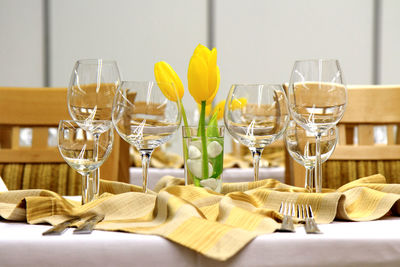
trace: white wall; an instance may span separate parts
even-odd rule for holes
[[[194,0],[173,0],[165,1],[149,0],[145,1],[117,0],[112,1],[104,0],[70,0],[68,1],[51,1],[51,39],[52,51],[51,56],[53,85],[67,85],[74,62],[81,58],[107,58],[117,60],[123,79],[128,80],[141,80],[154,79],[153,72],[153,66],[157,61],[164,60],[171,64],[180,75],[182,80],[186,81],[186,71],[189,60],[194,48],[197,44],[206,42],[206,2]]]
[[[42,0],[0,0],[0,86],[43,86],[43,71],[43,35],[42,12]]]
[[[400,15],[399,17],[400,9],[400,1],[396,0],[384,0],[382,8],[382,23],[381,56],[381,84],[400,84]]]
[[[337,58],[341,64],[347,83],[371,84],[372,62],[372,0],[346,0],[324,1],[317,0],[299,1],[284,0],[278,1],[271,0],[263,1],[221,0],[217,2],[216,44],[219,51],[219,60],[221,72],[221,87],[223,94],[217,96],[222,98],[226,96],[232,83],[252,83],[256,82],[273,83],[281,83],[288,82],[294,61],[298,59],[317,58]]]

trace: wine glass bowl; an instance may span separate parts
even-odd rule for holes
[[[69,166],[71,167],[82,175],[82,203],[84,204],[91,201],[97,196],[98,188],[98,182],[94,181],[93,178],[89,177],[91,172],[93,172],[99,168],[109,156],[112,150],[113,136],[112,121],[105,121],[97,122],[103,124],[103,130],[106,126],[107,129],[98,134],[98,140],[96,140],[93,133],[80,127],[83,121],[63,120],[59,122],[58,133],[58,146],[60,153]]]
[[[314,184],[312,172],[314,168],[316,159],[316,139],[314,134],[306,130],[292,120],[289,123],[284,136],[286,147],[290,156],[298,163],[306,168],[305,188],[311,191],[314,189]],[[333,152],[336,146],[338,138],[338,130],[336,126],[322,133],[321,138],[321,163],[327,161]]]
[[[85,124],[89,126],[91,120],[111,120],[111,113],[114,96],[120,82],[120,76],[117,64],[115,61],[98,59],[86,59],[84,60],[79,60],[76,62],[72,72],[68,89],[68,106],[71,117],[75,120],[85,120],[89,122]]]
[[[284,91],[281,85],[252,84],[232,85],[228,95],[225,106],[224,119],[226,128],[233,138],[242,144],[248,147],[252,153],[254,161],[255,181],[258,181],[258,169],[259,159],[265,146],[267,146],[283,135],[289,120],[289,113],[287,107],[287,99]]]
[[[291,75],[288,90],[289,109],[292,117],[300,126],[313,133],[316,138],[316,143],[315,148],[316,152],[315,171],[317,184],[316,185],[316,192],[321,192],[322,188],[321,155],[320,151],[321,137],[323,133],[337,124],[344,115],[347,99],[346,87],[339,61],[332,59],[316,59],[314,60],[300,60],[295,62]]]
[[[146,82],[124,81],[119,88],[115,96],[112,113],[112,120],[116,130],[121,137],[130,144],[136,147],[141,154],[142,158],[143,176],[143,191],[147,192],[147,178],[148,164],[153,150],[170,139],[172,135],[179,127],[181,119],[181,111],[178,97],[173,98],[177,101],[170,100],[161,90],[162,84],[154,82]],[[175,89],[172,91],[177,94]]]
[[[289,93],[289,106],[294,120],[303,127],[312,132],[321,132],[325,131],[338,123],[342,117],[344,113],[346,102],[346,90],[343,84],[308,82],[299,82],[292,85],[289,90],[294,93]]]
[[[314,60],[300,60],[295,62],[290,79],[288,94],[289,109],[294,120],[303,127],[312,132],[322,132],[330,128],[338,123],[344,114],[347,98],[346,88],[342,72],[338,61],[327,59],[318,59]]]

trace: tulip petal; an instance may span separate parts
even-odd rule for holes
[[[217,120],[219,120],[223,118],[224,113],[224,109],[226,101],[227,100],[223,100],[219,102],[215,107],[213,111],[213,113],[218,112],[217,116]]]
[[[173,101],[177,101],[177,95],[175,91],[174,93],[175,88],[172,87],[172,82],[168,76],[165,71],[160,70],[160,64],[156,64],[154,68],[154,70],[155,78],[162,92],[169,100]]]
[[[208,86],[209,96],[210,94],[211,96],[215,89],[216,91],[217,75],[216,71],[217,65],[217,50],[214,48],[211,52],[209,57],[208,60],[208,77],[209,77],[208,82]]]
[[[219,68],[220,67],[216,66],[216,75],[217,79],[215,80],[217,80],[215,89],[212,93],[207,100],[206,104],[208,104],[212,103],[212,102],[218,91],[219,86],[220,82],[220,75]]]
[[[232,110],[240,109],[247,105],[247,99],[243,97],[244,98],[233,99],[232,103],[231,101],[231,106]]]
[[[207,62],[211,52],[206,46],[199,44],[196,48],[193,53],[193,57],[195,55],[199,56],[205,60],[207,61],[205,62]]]
[[[177,92],[179,98],[182,99],[184,93],[184,89],[182,81],[173,69],[167,62],[162,61],[155,64],[154,69],[155,78],[158,83],[164,83],[169,84],[173,83]],[[172,88],[166,88],[165,86],[161,86],[164,93],[169,95],[173,98],[177,98],[174,96],[177,95],[173,92],[168,93],[165,91],[172,90],[174,89]],[[175,100],[172,101],[176,101],[176,99]]]
[[[188,71],[188,88],[190,93],[193,97],[196,102],[200,104],[208,99],[208,70],[206,61],[202,57],[195,55],[193,55],[190,61]]]
[[[216,66],[217,64],[217,52],[216,48],[213,48],[209,55],[208,59],[208,63],[209,67],[211,65]]]

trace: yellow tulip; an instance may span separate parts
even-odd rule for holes
[[[216,105],[213,111],[213,114],[218,111],[217,120],[218,120],[222,119],[224,115],[224,111],[226,100],[222,100]],[[246,105],[247,103],[247,99],[245,98],[241,98],[237,99],[234,99],[231,104],[231,109],[234,110],[239,109]]]
[[[201,104],[202,101],[206,101],[206,105],[211,104],[218,90],[219,85],[220,81],[220,74],[219,69],[217,65],[217,51],[215,47],[211,51],[206,47],[200,44],[196,48],[192,56],[189,64],[188,73],[188,88],[190,93],[193,97],[197,103]]]
[[[246,105],[247,103],[247,99],[245,98],[240,98],[236,99],[236,98],[232,101],[231,106],[231,108],[232,110],[239,109]]]
[[[175,102],[177,101],[173,86],[174,85],[179,98],[182,99],[184,92],[184,87],[182,82],[178,75],[168,63],[163,61],[159,61],[154,66],[154,72],[156,81],[158,82],[161,90],[168,99]]]
[[[217,120],[219,120],[223,118],[224,114],[224,108],[226,100],[223,100],[219,102],[215,107],[213,111],[213,115],[216,112],[218,112],[217,116]]]

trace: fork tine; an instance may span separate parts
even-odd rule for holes
[[[306,217],[305,222],[306,220],[305,229],[307,233],[309,233],[313,234],[318,233],[316,234],[321,233],[314,219],[314,216],[312,210],[311,205],[306,204]]]
[[[308,205],[309,214],[310,218],[313,218],[314,220],[314,217],[311,205]]]
[[[301,220],[304,220],[305,218],[305,211],[304,206],[303,204],[299,205],[301,204],[296,204],[297,215],[296,217]]]
[[[283,215],[281,227],[278,231],[283,232],[293,232],[295,231],[292,218],[295,214],[295,210],[294,203],[286,202],[281,202],[279,212]]]
[[[291,203],[291,214],[289,214],[293,217],[296,215],[295,210],[295,204],[293,203]]]

